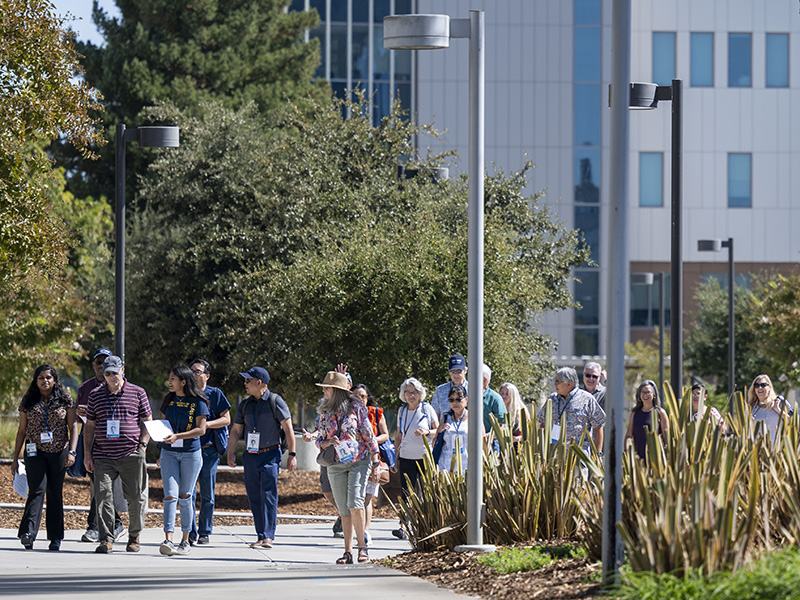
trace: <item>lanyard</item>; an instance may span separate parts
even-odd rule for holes
[[[263,407],[258,405],[259,403],[263,405],[264,403],[258,400],[254,398],[253,405],[253,418],[254,420],[253,425],[252,432],[257,432],[257,427],[258,417],[259,417]]]
[[[107,391],[107,398],[109,405],[109,410],[111,414],[111,420],[116,420],[116,414],[119,408],[120,403],[122,396],[121,392],[116,398],[117,399],[116,404],[112,404],[112,395]]]
[[[48,433],[50,431],[48,421],[48,415],[49,409],[50,399],[48,398],[47,402],[43,402],[43,409],[42,407],[43,414],[43,418],[45,429]]]
[[[458,435],[460,427],[466,415],[466,409],[458,421],[455,420],[455,416],[453,413],[451,421],[456,425],[455,426],[456,435]]]
[[[561,422],[561,418],[564,413],[568,407],[571,401],[575,394],[576,390],[573,390],[569,395],[563,408],[559,412],[557,423],[560,424]],[[560,407],[561,397],[557,395],[558,400],[558,404]]]
[[[403,438],[405,438],[408,431],[411,427],[412,423],[412,419],[408,419],[407,423],[405,428],[402,428],[402,418],[401,420],[401,428],[403,432]],[[422,417],[418,418],[417,421],[418,425],[423,419],[428,419],[428,415],[423,411]],[[417,411],[424,405],[421,401],[413,413],[416,417]],[[406,417],[408,417],[408,408],[406,405],[405,410]]]

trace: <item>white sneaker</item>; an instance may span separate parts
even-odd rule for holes
[[[179,555],[186,555],[191,552],[191,548],[188,540],[184,540],[174,549],[174,554]]]
[[[170,556],[176,553],[176,548],[175,544],[171,541],[165,539],[162,543],[159,548],[159,552],[163,555]]]

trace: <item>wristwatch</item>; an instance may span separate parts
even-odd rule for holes
[[[291,457],[296,457],[296,452],[288,452],[288,455]]]
[[[77,452],[75,451],[69,451],[69,455],[74,456],[72,457],[76,457],[77,456]]]
[[[380,462],[372,462],[371,464],[373,468],[378,468],[380,466]]]
[[[139,442],[139,446],[146,448],[148,443],[141,441]]]

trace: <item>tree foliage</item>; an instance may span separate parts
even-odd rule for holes
[[[86,81],[105,94],[106,122],[110,124],[124,123],[131,127],[143,124],[142,109],[158,102],[170,102],[190,114],[201,103],[214,101],[233,109],[253,101],[262,113],[282,104],[303,102],[309,94],[321,97],[326,86],[311,82],[319,60],[319,41],[303,42],[303,31],[317,26],[318,17],[315,11],[284,12],[289,0],[117,0],[121,15],[112,19],[94,1],[93,19],[106,43],[102,48],[87,42],[78,44],[84,58]],[[109,195],[113,187],[114,152],[112,144],[103,154],[99,162],[91,164],[60,148],[53,149],[60,161],[74,172],[69,189],[79,195]],[[137,148],[131,147],[128,158],[133,173],[144,171],[146,162]],[[113,136],[113,127],[109,127],[109,135]]]
[[[129,356],[142,374],[166,371],[171,361],[206,354],[221,373],[235,373],[256,362],[267,367],[277,383],[296,393],[313,392],[313,384],[339,360],[349,363],[358,380],[365,380],[380,394],[393,393],[403,378],[414,375],[433,386],[445,377],[445,359],[454,351],[466,352],[467,179],[435,183],[424,169],[437,165],[439,157],[416,159],[408,141],[421,131],[400,118],[387,118],[372,128],[361,103],[349,107],[354,117],[345,121],[341,105],[320,105],[313,111],[289,109],[265,119],[252,106],[233,111],[218,104],[204,106],[204,115],[190,115],[164,106],[153,113],[155,119],[175,119],[183,130],[180,150],[161,155],[141,187],[139,218],[131,236],[130,313]],[[485,357],[500,378],[510,378],[526,388],[546,374],[552,343],[531,325],[542,312],[571,305],[567,287],[570,267],[586,261],[589,252],[534,198],[525,197],[527,167],[518,173],[493,175],[486,180],[485,271]],[[396,179],[397,162],[410,156],[424,174],[412,180]]]

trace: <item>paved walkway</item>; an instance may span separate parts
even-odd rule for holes
[[[115,600],[129,598],[144,600],[173,597],[222,600],[274,597],[281,600],[321,599],[331,597],[341,600],[368,599],[372,600],[465,598],[419,579],[374,564],[342,566],[333,563],[343,552],[343,540],[332,537],[330,522],[278,525],[274,549],[253,551],[247,545],[256,539],[252,526],[216,527],[208,546],[195,546],[188,556],[161,556],[157,550],[164,533],[159,529],[146,529],[141,535],[142,547],[138,554],[124,552],[127,531],[110,556],[94,554],[95,544],[79,542],[82,531],[68,531],[60,552],[49,552],[43,530],[32,551],[25,551],[16,536],[16,530],[0,529],[0,597],[23,597],[27,600],[84,598],[103,595]],[[370,558],[382,558],[408,551],[409,544],[390,535],[397,521],[374,520],[372,525],[373,545],[370,549]]]

